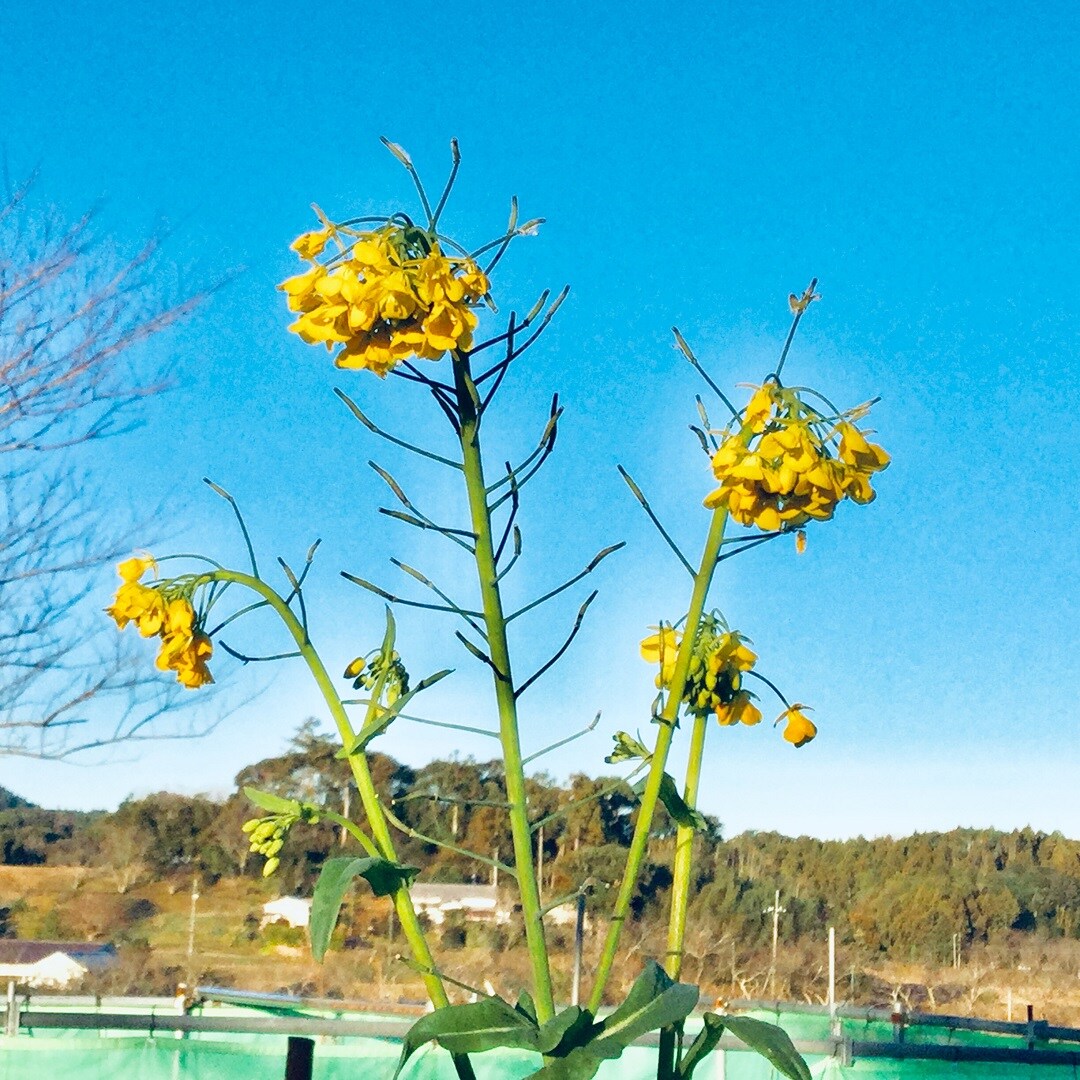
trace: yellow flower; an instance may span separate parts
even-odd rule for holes
[[[212,657],[213,649],[211,640],[204,634],[200,632],[195,634],[186,650],[179,655],[174,666],[178,682],[187,688],[194,689],[214,682],[206,663]]]
[[[661,670],[657,678],[657,687],[667,686],[673,676],[681,634],[669,626],[657,627],[658,632],[641,641],[640,648],[642,658],[650,663],[660,663]]]
[[[714,711],[719,723],[724,726],[740,723],[751,726],[761,722],[762,714],[753,702],[748,692],[740,691],[735,696],[729,705],[717,705]]]
[[[156,574],[157,564],[155,559],[148,553],[143,556],[136,556],[122,562],[117,567],[118,574],[124,582],[137,582],[149,570],[153,570]]]
[[[748,428],[755,433],[759,433],[764,429],[766,421],[772,411],[773,405],[772,387],[767,384],[756,389],[743,414],[742,423],[744,429]]]
[[[783,738],[797,747],[801,747],[813,739],[817,733],[816,726],[804,714],[802,710],[809,708],[804,705],[797,703],[781,713],[774,724],[786,721]]]
[[[115,620],[119,629],[123,630],[129,622],[134,622],[140,634],[144,637],[150,637],[160,632],[165,614],[165,603],[159,591],[144,585],[135,580],[126,580],[118,589],[112,605],[104,610]]]
[[[336,235],[336,228],[330,226],[323,229],[307,232],[298,237],[290,246],[302,259],[313,259],[322,253],[332,236]]]

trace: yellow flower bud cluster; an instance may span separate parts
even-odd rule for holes
[[[119,564],[118,573],[122,581],[111,606],[105,609],[121,631],[132,622],[143,637],[160,636],[161,643],[155,666],[160,670],[174,672],[180,684],[190,689],[195,689],[214,681],[206,663],[214,653],[211,640],[203,631],[189,596],[168,581],[145,584],[140,580],[146,572],[152,570],[156,573],[156,562],[149,556],[132,558]]]
[[[283,846],[289,830],[299,819],[299,815],[283,814],[252,819],[242,823],[242,831],[249,836],[251,852],[263,855],[267,860],[263,868],[263,877],[270,877],[280,865],[279,853]]]
[[[409,675],[398,653],[392,650],[387,653],[380,649],[364,657],[357,657],[346,667],[343,677],[347,679],[354,679],[353,688],[374,691],[381,685],[383,697],[388,705],[393,705],[398,698],[409,691]]]
[[[876,498],[869,478],[889,465],[890,458],[883,448],[869,442],[853,421],[866,414],[866,406],[828,418],[804,402],[797,391],[768,382],[755,391],[736,428],[729,429],[712,459],[712,469],[721,486],[703,501],[710,510],[725,506],[736,521],[768,532],[797,529],[812,520],[829,520],[844,497],[862,505]]]
[[[726,629],[714,613],[703,618],[691,658],[682,700],[691,714],[700,716],[715,715],[719,723],[725,726],[737,723],[751,725],[759,723],[763,716],[753,701],[753,697],[742,685],[742,674],[754,667],[757,657],[741,634]],[[641,653],[645,660],[661,665],[656,680],[657,688],[668,689],[673,678],[678,650],[682,634],[669,626],[661,626],[656,633],[641,642]]]
[[[309,344],[324,343],[329,352],[341,345],[334,362],[340,368],[367,368],[382,378],[399,363],[412,357],[437,361],[448,350],[469,350],[478,319],[472,308],[489,292],[489,280],[472,259],[443,256],[438,239],[418,227],[392,222],[374,231],[360,232],[326,222],[325,228],[300,236],[291,246],[312,267],[277,286],[286,293],[288,306],[300,316],[289,328]],[[332,240],[337,250],[329,259],[318,261]]]

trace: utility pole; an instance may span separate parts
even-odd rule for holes
[[[762,911],[766,914],[771,913],[773,917],[771,962],[770,971],[770,983],[771,993],[775,993],[775,974],[778,946],[778,938],[779,916],[788,910],[780,906],[780,891],[778,888],[775,892],[774,904]]]
[[[200,895],[198,889],[198,875],[193,875],[190,904],[187,950],[187,957],[190,963],[194,953],[196,920],[196,908]]]
[[[349,820],[351,805],[351,786],[347,784],[343,790],[343,817]],[[346,828],[343,825],[340,830],[340,846],[344,847],[348,836]]]

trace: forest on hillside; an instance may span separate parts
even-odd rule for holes
[[[770,941],[774,925],[768,911],[780,891],[779,940],[787,946],[822,941],[834,925],[839,941],[869,956],[930,963],[949,962],[955,947],[966,950],[1022,935],[1031,940],[1080,939],[1080,841],[1027,829],[1010,832],[964,829],[905,837],[828,841],[755,831],[725,839],[720,823],[710,818],[698,836],[691,922],[714,945],[720,938],[751,950]],[[208,885],[222,878],[261,878],[264,860],[251,852],[241,824],[259,813],[241,793],[245,785],[340,811],[350,801],[350,778],[333,742],[311,721],[303,724],[284,754],[252,764],[237,774],[237,790],[226,799],[161,793],[126,801],[114,812],[84,813],[35,807],[8,793],[0,813],[0,851],[7,866],[82,866],[107,874],[121,896],[146,881],[198,875]],[[503,856],[512,849],[499,803],[504,797],[499,763],[465,759],[437,760],[417,770],[378,753],[372,758],[379,789],[410,834],[400,837],[402,861],[421,868],[420,880],[464,882],[490,881],[490,869],[433,841]],[[540,773],[530,778],[530,812],[544,826],[536,832],[543,893],[551,899],[587,887],[591,911],[602,918],[618,880],[637,805],[632,789],[617,778],[574,775],[563,785]],[[295,826],[280,856],[280,866],[266,886],[269,893],[309,895],[322,861],[349,848],[334,825]],[[674,825],[661,811],[632,913],[641,925],[664,919]],[[16,933],[18,920],[3,917],[0,932]],[[0,897],[9,914],[19,897]]]

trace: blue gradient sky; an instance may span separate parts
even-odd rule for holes
[[[652,678],[635,649],[646,625],[684,611],[688,584],[614,473],[624,462],[694,558],[705,535],[708,468],[687,429],[699,384],[669,343],[676,322],[723,386],[761,379],[789,324],[785,298],[817,274],[824,299],[806,318],[786,373],[850,405],[881,393],[873,423],[894,458],[871,508],[844,507],[799,559],[784,541],[724,564],[712,600],[756,642],[762,670],[815,709],[821,737],[798,753],[765,728],[714,732],[704,803],[732,832],[751,827],[840,837],[970,825],[1033,826],[1080,836],[1077,719],[1077,346],[1078,28],[1076,6],[1051,2],[1029,16],[1006,4],[814,5],[745,4],[706,14],[642,4],[489,6],[474,14],[449,5],[345,8],[310,16],[278,2],[243,8],[194,2],[165,16],[140,3],[12,8],[0,29],[0,131],[12,174],[42,166],[39,194],[74,215],[104,196],[103,228],[129,246],[166,221],[169,256],[191,287],[246,267],[191,323],[156,342],[178,389],[146,406],[142,430],[90,458],[118,512],[165,503],[161,542],[240,560],[227,513],[198,482],[207,473],[237,495],[262,551],[298,559],[315,535],[325,540],[312,590],[313,633],[335,667],[377,643],[380,606],[336,576],[339,568],[394,584],[389,554],[455,581],[469,571],[447,550],[376,515],[381,486],[364,463],[374,455],[443,518],[455,512],[456,492],[352,423],[330,391],[339,384],[386,426],[421,439],[443,440],[435,413],[410,387],[333,369],[323,354],[291,338],[274,284],[295,269],[287,243],[311,224],[311,200],[337,217],[413,206],[407,175],[377,142],[382,133],[408,147],[433,188],[442,183],[450,135],[460,138],[465,161],[445,226],[471,244],[500,231],[510,194],[549,223],[501,264],[495,290],[504,310],[527,308],[542,287],[573,286],[554,327],[506,386],[503,415],[486,436],[493,463],[526,447],[538,434],[552,389],[568,407],[557,451],[525,507],[526,556],[511,591],[522,599],[572,573],[606,542],[630,542],[596,577],[603,593],[567,662],[524,699],[528,747],[568,733],[603,709],[599,731],[547,760],[553,774],[600,770],[612,729],[646,727]],[[300,669],[241,672],[226,680],[226,698],[266,688],[201,743],[151,746],[90,766],[0,761],[0,783],[40,802],[99,807],[154,788],[224,791],[240,765],[279,750],[302,717],[321,710]],[[451,664],[460,672],[430,694],[428,712],[485,723],[491,710],[484,675],[427,620],[402,614],[402,648],[415,672]],[[414,764],[454,750],[486,757],[488,744],[416,729],[391,732],[383,748]],[[521,671],[560,640],[575,601],[523,628]]]

